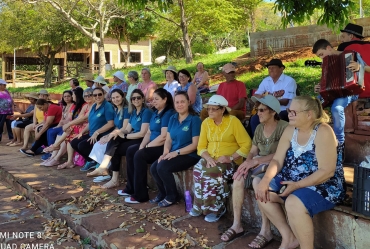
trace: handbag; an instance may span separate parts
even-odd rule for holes
[[[85,158],[77,152],[75,151],[73,155],[73,164],[77,166],[84,166],[85,164]]]

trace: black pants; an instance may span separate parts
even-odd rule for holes
[[[173,174],[175,172],[186,170],[194,165],[201,159],[187,155],[180,155],[170,160],[163,160],[158,163],[158,160],[153,163],[150,168],[150,171],[155,180],[158,187],[159,191],[158,195],[159,199],[165,199],[170,202],[176,202],[178,196],[176,184]]]
[[[22,121],[21,122],[16,124],[16,127],[19,128],[23,129],[24,128],[28,125],[33,123],[33,121],[28,119]]]
[[[136,201],[141,202],[145,202],[149,200],[149,197],[147,187],[147,164],[151,164],[157,160],[163,153],[163,146],[144,148],[139,151],[139,144],[131,146],[127,149],[126,156],[127,178],[127,183],[126,187],[124,191],[132,196]]]
[[[1,140],[3,131],[4,123],[6,123],[7,130],[8,134],[8,136],[10,140],[14,138],[12,133],[11,124],[12,120],[5,118],[9,115],[12,115],[10,114],[0,114],[0,142]]]
[[[42,133],[39,139],[35,141],[33,145],[30,150],[34,152],[35,154],[37,150],[43,145],[47,146],[48,145],[47,140],[47,131],[52,128],[58,125],[59,124],[55,124],[51,125],[43,134]]]
[[[86,161],[93,161],[89,156],[94,144],[91,144],[90,141],[86,141],[91,137],[89,134],[85,134],[87,135],[83,135],[81,138],[77,139],[79,138],[72,139],[70,143],[72,148],[81,155],[83,156]],[[101,133],[97,138],[98,141],[102,136]]]
[[[142,138],[136,139],[126,139],[119,137],[118,136],[115,140],[111,140],[107,145],[105,155],[107,155],[112,156],[110,168],[111,171],[119,171],[120,169],[121,161],[121,157],[127,155],[127,149],[131,146],[136,145],[140,145]]]

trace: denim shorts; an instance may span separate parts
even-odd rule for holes
[[[310,216],[313,217],[314,215],[327,210],[334,209],[335,205],[313,190],[308,188],[301,188],[296,190],[291,193],[292,194],[299,198],[303,204],[306,208]],[[279,183],[282,181],[280,177],[274,177],[270,183],[270,189],[274,191],[279,191],[282,186],[283,185]],[[285,201],[287,197],[280,197]]]

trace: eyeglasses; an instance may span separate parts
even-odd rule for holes
[[[263,113],[263,112],[267,110],[267,108],[257,108],[256,111],[259,112]]]
[[[132,102],[133,101],[137,100],[141,100],[143,98],[141,96],[137,96],[135,97],[131,97]]]
[[[288,108],[286,109],[289,115],[290,114],[292,116],[297,116],[297,114],[303,112],[308,111],[310,110],[306,110],[298,111],[292,110]]]
[[[99,95],[99,97],[103,96],[103,93],[99,93],[97,94],[93,94],[94,97],[98,97]]]
[[[94,94],[90,94],[82,96],[85,98],[92,97],[93,95]]]
[[[210,111],[214,112],[221,109],[221,107],[217,108],[213,107],[208,107],[206,108],[208,112]]]

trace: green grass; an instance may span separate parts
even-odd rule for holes
[[[170,65],[174,65],[178,70],[183,69],[187,69],[193,76],[196,71],[196,64],[199,62],[203,62],[206,68],[211,74],[219,72],[218,68],[231,61],[237,57],[249,52],[249,48],[244,48],[232,53],[216,55],[217,54],[208,55],[204,55],[194,56],[194,62],[190,64],[186,64],[185,59],[173,60],[169,63],[162,65],[153,65],[147,67],[150,68],[152,76],[152,80],[157,83],[165,83],[165,78],[162,71]],[[10,92],[21,92],[23,93],[36,92],[44,88],[41,86],[35,86],[33,87],[26,87],[24,88],[20,87],[14,88],[10,87],[8,88]],[[64,83],[47,89],[50,93],[61,93],[65,90],[70,89],[69,82]],[[141,70],[144,66],[136,66],[134,67],[130,67],[126,69],[121,69],[125,74],[127,78],[128,71],[136,71],[140,74]],[[118,70],[113,70],[106,73],[106,78],[110,78]],[[81,87],[84,88],[86,87],[85,82],[81,82]]]
[[[157,83],[164,83],[165,79],[163,71],[168,65],[174,65],[178,70],[183,69],[187,69],[193,76],[196,71],[196,64],[199,62],[203,62],[211,75],[213,74],[220,73],[219,68],[225,64],[244,54],[249,52],[249,49],[245,48],[232,53],[218,55],[214,54],[210,55],[200,55],[194,57],[194,62],[187,65],[184,59],[174,60],[164,65],[153,65],[149,66],[152,74],[152,80]],[[286,67],[284,73],[294,78],[296,81],[301,95],[309,95],[314,96],[313,87],[320,81],[321,73],[321,67],[305,67],[303,62],[307,59],[314,59],[312,58],[306,58],[304,59],[299,59],[293,62],[285,63]],[[267,68],[259,72],[250,72],[237,76],[237,79],[246,83],[247,89],[257,88],[263,79],[268,76]],[[36,92],[44,87],[38,85],[37,87],[17,88],[8,87],[11,92],[24,92],[22,93]],[[64,83],[48,89],[49,93],[61,93],[65,90],[70,89],[69,82]],[[136,66],[121,70],[127,75],[128,72],[133,70],[139,72],[140,72],[143,66]],[[106,78],[110,78],[116,70],[107,72]],[[211,85],[219,83],[223,80],[219,80],[217,81],[211,81]],[[256,59],[252,58],[243,64],[248,64]],[[81,87],[86,88],[85,82],[81,82]]]

